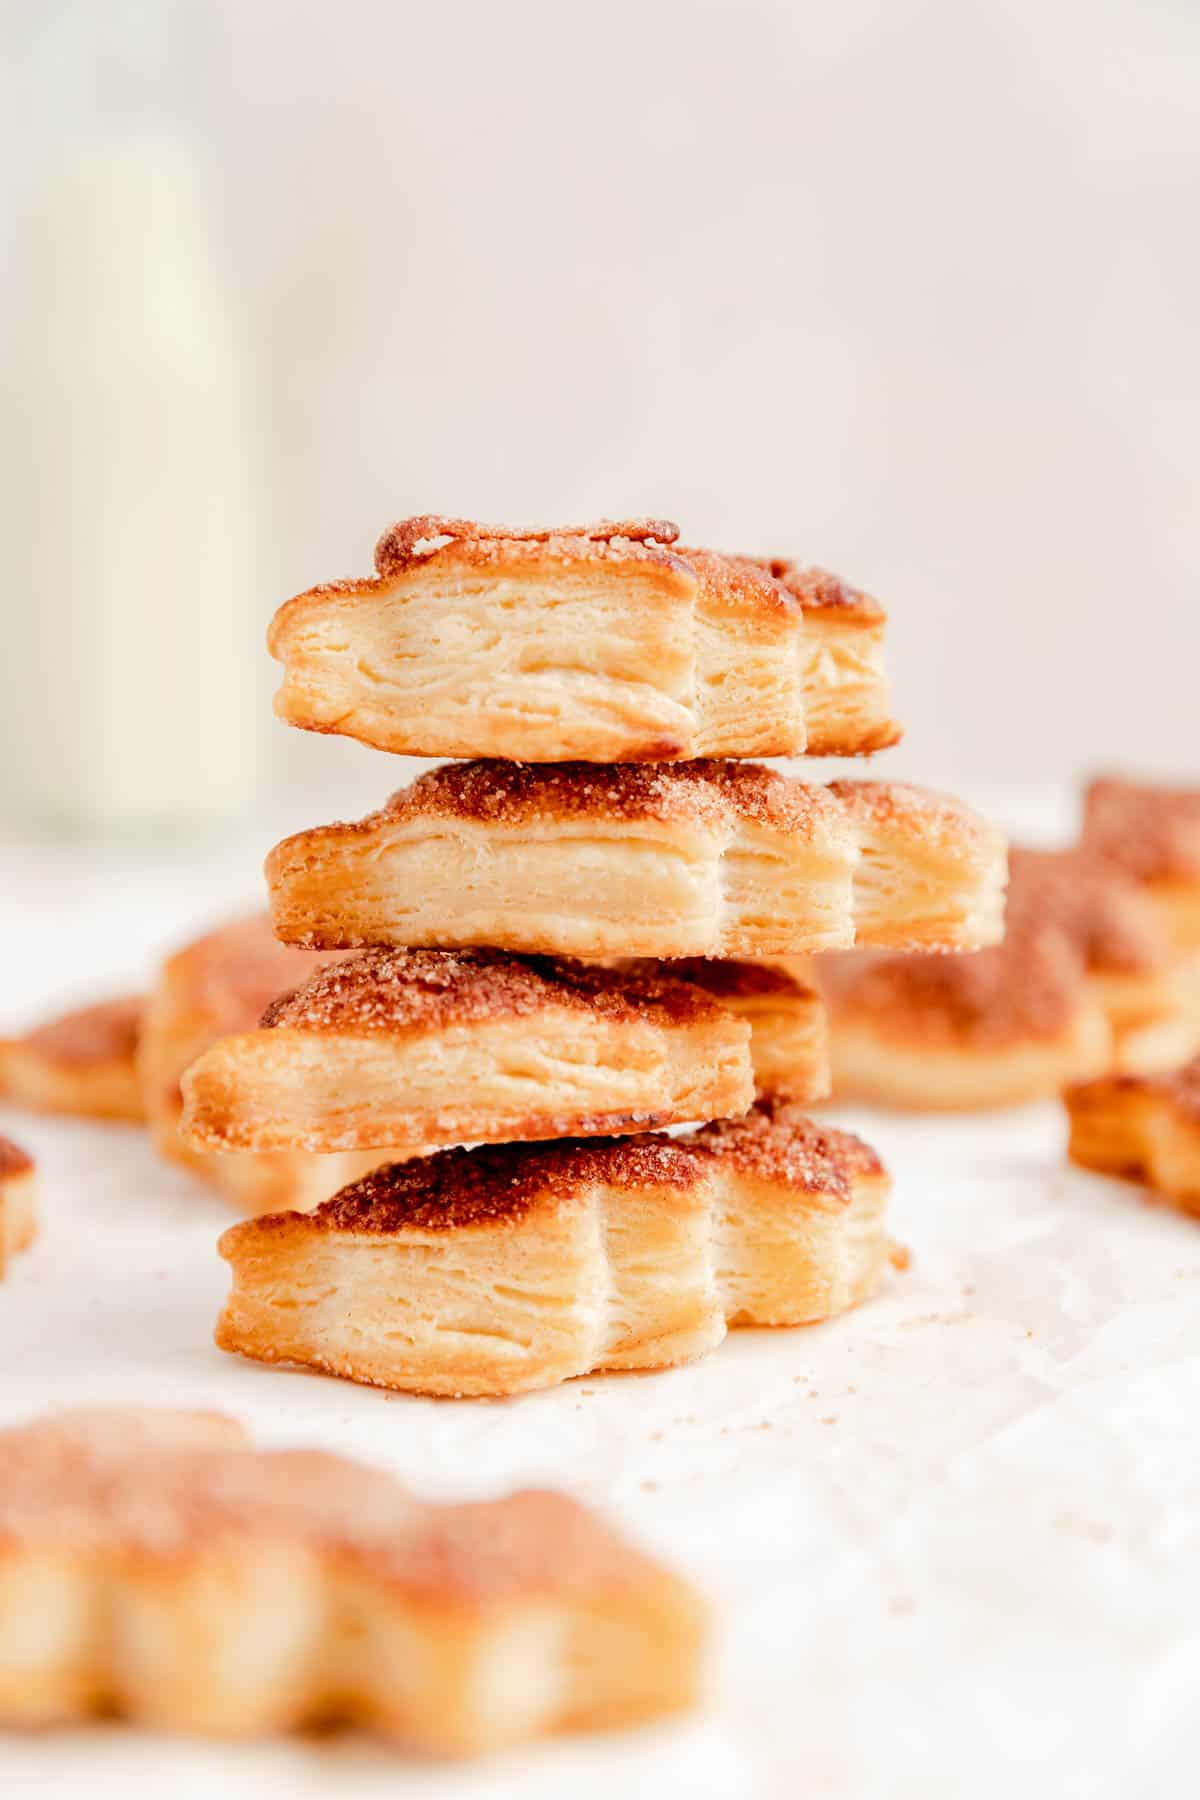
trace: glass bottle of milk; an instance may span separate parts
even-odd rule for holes
[[[241,356],[221,270],[198,135],[191,128],[194,31],[204,20],[191,6],[140,0],[45,0],[28,17],[26,98],[40,114],[26,141],[6,302],[2,477],[6,595],[0,603],[0,690],[5,694],[0,813],[30,823],[117,835],[237,819],[256,798],[259,740],[255,691],[262,674],[261,609],[255,590],[255,463]]]

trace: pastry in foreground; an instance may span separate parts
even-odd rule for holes
[[[142,997],[128,996],[76,1009],[55,1017],[18,1038],[0,1040],[0,1099],[38,1111],[110,1120],[140,1121],[144,1115],[136,1064],[143,1009]]]
[[[1103,777],[1092,782],[1085,791],[1081,845],[1086,852],[1106,860],[1139,884],[1158,910],[1174,949],[1184,953],[1200,950],[1200,789],[1186,789]]]
[[[1147,1075],[1119,1074],[1072,1086],[1064,1096],[1070,1127],[1068,1153],[1072,1161],[1086,1168],[1144,1183],[1184,1212],[1200,1216],[1200,1061],[1199,1057],[1177,1071]]]
[[[875,1294],[890,1258],[884,1218],[890,1182],[874,1153],[850,1135],[818,1126],[787,1104],[761,1103],[742,1120],[714,1123],[682,1138],[648,1137],[453,1150],[374,1172],[312,1213],[271,1215],[234,1226],[219,1241],[233,1272],[233,1288],[216,1330],[217,1345],[261,1361],[291,1363],[397,1390],[441,1396],[503,1396],[548,1386],[594,1371],[661,1369],[697,1357],[717,1345],[732,1325],[800,1325],[833,1317]]]
[[[30,1246],[36,1234],[36,1173],[33,1159],[13,1141],[0,1134],[0,1279],[5,1275],[7,1264],[11,1257]]]
[[[1006,857],[1001,836],[958,802],[903,785],[858,782],[810,785],[753,763],[712,762],[601,767],[580,763],[541,766],[478,761],[440,766],[395,794],[383,809],[358,822],[305,830],[275,847],[266,864],[275,929],[281,940],[311,948],[482,945],[595,959],[694,956],[767,957],[862,944],[884,947],[980,947],[1001,936]]]
[[[650,520],[554,530],[517,531],[425,515],[393,525],[376,547],[374,578],[322,585],[285,603],[271,623],[268,646],[285,671],[274,709],[292,725],[346,735],[383,750],[433,757],[486,756],[534,762],[584,760],[598,763],[799,754],[807,748],[848,755],[896,742],[882,663],[883,609],[822,572],[793,570],[777,580],[771,565],[678,546],[676,525]]]
[[[695,985],[643,968],[636,972],[501,952],[374,949],[329,964],[266,1009],[260,1029],[221,1039],[184,1075],[183,1137],[196,1148],[343,1150],[377,1147],[410,1152],[467,1142],[500,1142],[629,1132],[744,1113],[755,1098],[748,1024]]]
[[[852,956],[821,958],[820,981],[829,1009],[834,1098],[921,1111],[981,1110],[1015,1105],[1056,1095],[1070,1081],[1101,1072],[1110,1066],[1113,1033],[1102,1007],[1088,991],[1080,952],[1062,935],[1052,931],[1019,930],[1000,946],[966,956]]]
[[[234,1421],[210,1414],[96,1412],[51,1416],[0,1434],[0,1726],[48,1728],[114,1715],[150,1728],[232,1739],[337,1724],[368,1728],[418,1752],[467,1756],[556,1732],[625,1725],[689,1707],[696,1698],[707,1627],[704,1604],[687,1583],[628,1545],[594,1513],[559,1493],[530,1491],[471,1504],[424,1503],[386,1472],[317,1450],[257,1450]]]
[[[241,919],[217,928],[188,943],[163,963],[147,1001],[139,1057],[139,1074],[145,1111],[155,1148],[167,1159],[185,1165],[218,1189],[242,1213],[314,1206],[382,1160],[362,1153],[322,1156],[300,1152],[198,1151],[184,1142],[179,1129],[183,1106],[181,1080],[186,1068],[217,1040],[232,1033],[253,1030],[267,1004],[323,965],[321,959],[281,945],[275,938],[266,915]]]

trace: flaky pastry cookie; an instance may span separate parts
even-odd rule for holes
[[[286,1213],[244,1222],[223,1234],[219,1250],[232,1265],[234,1286],[215,1333],[218,1346],[265,1362],[287,1362],[401,1391],[444,1396],[501,1396],[546,1387],[593,1370],[661,1369],[705,1353],[736,1325],[795,1325],[829,1318],[874,1294],[890,1256],[883,1222],[889,1181],[875,1154],[854,1137],[819,1127],[786,1104],[761,1103],[742,1120],[714,1123],[682,1138],[648,1137],[453,1150],[377,1171],[310,1214]]]
[[[959,803],[905,785],[856,782],[810,785],[754,764],[721,762],[602,767],[579,763],[542,766],[479,761],[444,765],[420,777],[365,820],[302,831],[275,847],[265,863],[275,929],[282,940],[307,947],[480,945],[589,958],[714,956],[767,957],[852,945],[978,947],[1001,935],[1006,858],[1000,835]]]
[[[820,981],[829,1009],[834,1098],[923,1111],[978,1110],[1015,1105],[1057,1094],[1067,1082],[1108,1068],[1112,1051],[1112,1032],[1101,1006],[1088,992],[1079,950],[1059,933],[1021,929],[1001,945],[969,956],[838,956],[821,959]]]
[[[807,1104],[826,1098],[831,1090],[826,1006],[809,976],[807,959],[795,958],[798,969],[803,963],[805,974],[794,973],[776,964],[718,959],[686,958],[673,960],[635,959],[621,966],[653,972],[691,983],[746,1021],[750,1028],[755,1094]]]
[[[1085,792],[1081,845],[1084,850],[1111,863],[1138,883],[1157,908],[1175,950],[1187,954],[1200,950],[1200,791],[1105,778],[1091,782]]]
[[[902,732],[890,715],[883,656],[886,614],[877,601],[824,570],[785,559],[743,558],[775,578],[801,610],[803,618],[800,647],[807,755],[833,756],[871,753],[898,743]]]
[[[36,1234],[36,1174],[33,1159],[13,1141],[0,1134],[0,1279],[4,1276],[9,1258],[30,1246]]]
[[[1199,1057],[1175,1072],[1146,1075],[1116,1075],[1075,1085],[1064,1094],[1070,1129],[1068,1154],[1073,1161],[1086,1168],[1145,1183],[1183,1212],[1200,1216],[1200,1061]]]
[[[239,1211],[250,1213],[316,1205],[377,1163],[380,1157],[361,1154],[314,1155],[301,1152],[200,1151],[184,1142],[179,1129],[183,1106],[181,1083],[186,1068],[219,1038],[255,1027],[264,1008],[278,995],[322,966],[322,960],[282,945],[274,937],[267,917],[244,918],[207,933],[180,949],[163,963],[146,1004],[138,1065],[145,1112],[155,1147],[166,1159],[186,1165],[222,1192]]]
[[[643,969],[635,973],[549,958],[522,958],[504,952],[374,949],[329,964],[266,1009],[260,1029],[219,1040],[184,1076],[183,1136],[194,1147],[327,1151],[372,1148],[417,1152],[436,1146],[629,1132],[744,1113],[755,1097],[749,1027],[693,984]]]
[[[676,525],[652,520],[543,531],[518,531],[425,515],[392,526],[376,547],[374,578],[322,585],[287,602],[272,620],[268,647],[285,669],[275,711],[292,725],[350,736],[384,750],[433,757],[485,756],[543,763],[575,759],[600,763],[797,754],[805,750],[810,713],[819,750],[847,755],[895,741],[882,665],[883,611],[831,577],[805,571],[777,581],[769,565],[678,546]]]
[[[426,1753],[469,1755],[555,1732],[622,1725],[688,1707],[696,1696],[707,1622],[702,1601],[686,1583],[629,1546],[592,1512],[560,1494],[530,1491],[470,1504],[425,1504],[385,1472],[319,1451],[255,1449],[235,1422],[212,1414],[116,1413],[52,1416],[0,1434],[0,1725],[58,1726],[114,1713],[152,1728],[237,1738],[335,1723],[366,1727]]]
[[[144,1001],[132,995],[92,1005],[55,1017],[19,1038],[0,1040],[0,1098],[37,1111],[101,1119],[139,1121],[144,1115],[136,1062]]]
[[[1114,1035],[1113,1066],[1139,1072],[1179,1064],[1200,1043],[1200,1006],[1182,972],[1163,921],[1148,895],[1117,865],[1081,849],[1054,851],[1012,848],[1007,913],[1010,932],[1052,930],[1065,936],[1081,955],[1089,993],[1107,1015]]]

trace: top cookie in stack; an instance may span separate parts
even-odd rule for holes
[[[275,709],[291,725],[346,735],[379,749],[429,757],[492,757],[527,762],[658,762],[710,757],[857,755],[897,742],[882,664],[884,614],[876,603],[820,570],[679,548],[677,526],[653,520],[563,530],[516,531],[426,515],[391,527],[376,546],[376,577],[321,585],[284,604],[272,623],[268,645],[285,670]]]
[[[960,804],[907,786],[866,781],[813,785],[742,759],[758,755],[863,754],[896,741],[882,662],[883,611],[832,577],[794,564],[680,548],[676,526],[656,521],[519,532],[427,515],[392,528],[378,544],[374,578],[316,588],[283,606],[269,637],[285,673],[275,708],[288,722],[408,755],[465,758],[423,774],[364,821],[308,829],[278,845],[266,861],[274,928],[284,943],[361,953],[266,1014],[261,1029],[216,1047],[184,1082],[185,1129],[207,1148],[396,1146],[409,1156],[465,1140],[506,1149],[448,1150],[419,1167],[393,1164],[309,1216],[269,1217],[223,1241],[236,1281],[218,1336],[224,1347],[427,1393],[512,1393],[594,1368],[661,1366],[712,1346],[732,1323],[801,1323],[843,1309],[874,1292],[886,1263],[885,1174],[870,1150],[798,1112],[827,1085],[812,1056],[814,994],[799,981],[749,970],[709,980],[684,958],[782,958],[835,947],[978,948],[1001,936],[1006,859],[1000,836]],[[631,1133],[683,1122],[711,1128],[679,1143]],[[795,1044],[804,1068],[781,1068],[782,1044]]]

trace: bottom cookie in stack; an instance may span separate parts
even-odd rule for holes
[[[225,1232],[219,1248],[233,1269],[233,1290],[215,1332],[218,1346],[262,1361],[290,1363],[401,1391],[446,1396],[503,1396],[541,1388],[594,1371],[664,1368],[704,1354],[736,1326],[806,1324],[831,1317],[873,1296],[883,1280],[891,1250],[884,1223],[890,1181],[875,1154],[856,1137],[819,1126],[786,1102],[765,1101],[742,1119],[715,1122],[679,1138],[644,1136],[453,1150],[377,1170],[310,1214],[290,1212],[247,1221]]]

